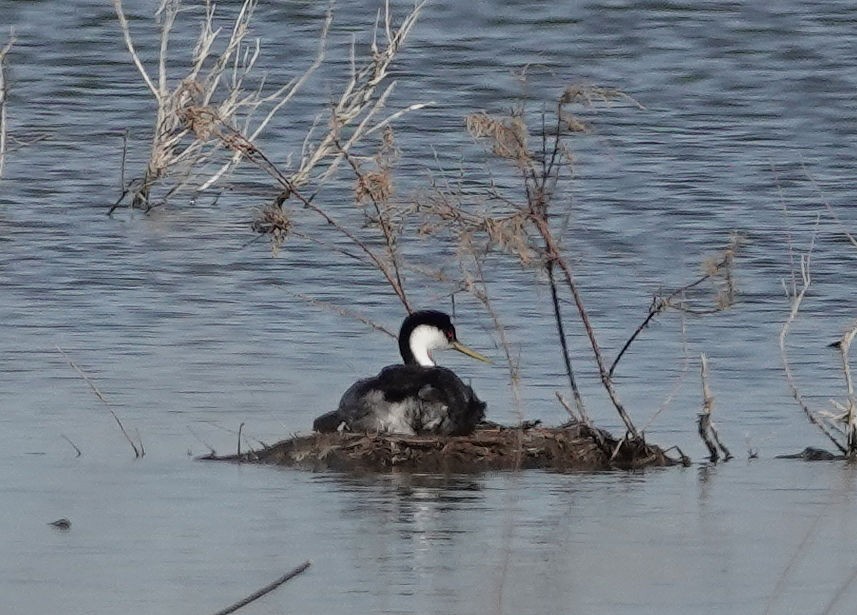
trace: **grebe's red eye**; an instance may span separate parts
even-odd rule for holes
[[[446,329],[445,332],[446,338],[450,341],[454,340],[455,338],[455,333],[454,329]]]

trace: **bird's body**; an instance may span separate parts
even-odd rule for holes
[[[451,370],[435,365],[430,353],[436,348],[452,348],[481,360],[488,360],[459,343],[449,317],[441,312],[423,311],[414,313],[404,320],[399,337],[399,347],[405,364],[386,366],[376,376],[357,381],[344,393],[337,410],[324,414],[316,419],[313,426],[318,432],[332,432],[342,429],[355,432],[450,435],[465,435],[471,433],[484,416],[485,405],[465,383]]]

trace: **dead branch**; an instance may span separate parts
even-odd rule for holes
[[[712,463],[716,463],[719,459],[721,451],[725,461],[731,460],[732,456],[728,449],[722,443],[712,420],[712,415],[714,404],[714,398],[709,387],[708,374],[708,361],[704,352],[701,356],[701,374],[703,397],[703,407],[698,416],[698,432],[709,451],[709,458]]]
[[[734,261],[743,240],[739,234],[733,233],[729,243],[722,253],[719,258],[709,259],[705,264],[706,273],[693,281],[666,294],[660,294],[653,297],[647,315],[625,343],[611,365],[609,372],[611,378],[619,362],[631,345],[638,337],[651,323],[655,317],[669,309],[674,309],[680,312],[691,314],[711,314],[728,309],[734,302],[736,292],[733,273]],[[687,293],[709,281],[715,282],[722,281],[720,288],[715,287],[716,291],[713,308],[701,311],[689,307],[686,297]]]
[[[574,103],[588,103],[585,93],[605,99],[614,97],[610,91],[590,88],[568,88],[557,101],[554,127],[546,127],[546,116],[543,112],[541,130],[536,137],[541,149],[530,149],[530,136],[521,106],[506,116],[495,117],[484,113],[471,114],[466,121],[467,130],[475,139],[487,141],[494,155],[511,163],[520,176],[524,196],[520,203],[497,196],[495,187],[489,187],[488,193],[495,196],[495,200],[509,206],[502,218],[486,216],[477,219],[475,223],[460,212],[460,208],[442,198],[433,204],[432,211],[447,225],[457,226],[461,237],[481,231],[488,235],[489,241],[515,256],[525,265],[535,259],[544,267],[551,281],[555,319],[563,353],[563,360],[579,413],[585,417],[585,411],[575,381],[564,333],[563,319],[558,307],[557,283],[553,276],[558,268],[564,286],[570,293],[596,362],[602,384],[632,439],[637,439],[638,432],[617,393],[569,262],[563,256],[557,239],[550,225],[550,207],[555,189],[563,170],[571,165],[571,154],[562,139],[573,131],[565,106]]]
[[[304,572],[311,565],[311,561],[306,561],[273,582],[263,587],[241,600],[217,612],[213,615],[229,615],[276,589],[288,581]]]
[[[386,251],[386,260],[378,260],[384,264],[384,272],[387,279],[393,282],[392,289],[403,304],[409,314],[414,311],[406,295],[401,274],[401,265],[397,245],[397,238],[394,233],[389,208],[382,207],[381,200],[384,195],[369,187],[373,182],[360,168],[356,161],[342,145],[337,138],[333,138],[333,143],[340,154],[351,167],[358,180],[358,185],[364,187],[358,194],[358,201],[361,194],[367,196],[372,203],[385,243]],[[381,173],[385,175],[389,174],[389,169],[382,166]],[[392,139],[392,132],[388,138]]]
[[[788,357],[786,346],[786,340],[791,327],[799,312],[800,307],[811,284],[810,265],[815,239],[814,233],[807,253],[800,256],[799,262],[800,266],[800,281],[794,280],[791,288],[785,286],[786,294],[791,302],[790,312],[781,329],[779,339],[780,352],[788,385],[793,397],[812,424],[819,428],[822,432],[843,454],[848,452],[819,416],[810,409],[805,399],[797,386]]]
[[[546,266],[548,274],[549,282],[557,332],[562,352],[564,363],[569,381],[578,415],[584,423],[591,424],[591,422],[585,407],[582,396],[576,382],[570,356],[566,335],[564,329],[558,290],[554,274],[554,264],[549,261]]]

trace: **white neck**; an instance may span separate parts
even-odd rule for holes
[[[414,329],[410,336],[409,343],[410,349],[417,363],[422,366],[429,367],[436,365],[430,354],[431,350],[437,348],[444,348],[448,346],[448,342],[445,337],[442,331],[434,327],[426,325],[420,325]]]

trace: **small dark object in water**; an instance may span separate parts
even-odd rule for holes
[[[71,526],[71,522],[66,518],[62,518],[49,523],[49,525],[61,530],[69,530]]]
[[[823,449],[812,447],[806,447],[803,451],[794,454],[780,455],[776,458],[785,459],[802,459],[807,461],[836,460],[844,459],[844,456],[835,454]]]
[[[341,430],[362,433],[395,433],[405,435],[469,435],[484,416],[485,403],[477,397],[471,387],[463,383],[453,371],[436,365],[430,353],[435,349],[454,349],[473,358],[489,362],[486,358],[460,343],[449,316],[441,312],[427,310],[413,313],[404,320],[399,335],[399,348],[404,364],[387,366],[376,376],[360,380],[352,385],[342,397],[337,410],[319,416],[313,423],[314,432],[331,433]]]

